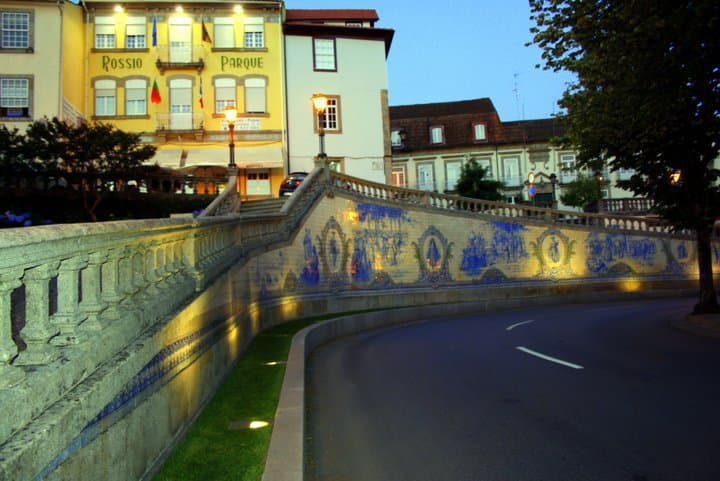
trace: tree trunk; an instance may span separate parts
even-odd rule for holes
[[[699,275],[699,286],[700,288],[698,304],[694,307],[693,314],[716,313],[720,311],[714,286],[714,279],[712,267],[711,230],[709,226],[704,226],[697,229],[697,244]]]

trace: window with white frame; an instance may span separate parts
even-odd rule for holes
[[[446,186],[445,190],[450,191],[455,190],[461,175],[462,165],[462,161],[456,160],[458,161],[448,161],[445,166],[446,174]]]
[[[392,185],[398,187],[403,187],[403,188],[407,187],[407,183],[406,168],[405,166],[394,166],[391,173],[392,175]]]
[[[144,79],[130,79],[125,82],[125,101],[126,105],[125,114],[129,116],[147,115],[147,98],[148,82]]]
[[[507,186],[511,186],[515,187],[521,185],[519,158],[517,157],[506,157],[502,159],[503,171],[503,180]]]
[[[403,142],[401,132],[400,130],[392,130],[391,133],[391,145],[394,147],[401,147],[403,146]]]
[[[442,144],[445,142],[444,135],[444,126],[430,126],[430,144]]]
[[[341,129],[340,106],[340,96],[328,96],[327,101],[327,105],[324,114],[317,114],[318,116],[317,122],[320,126],[320,119],[322,119],[322,125],[325,131],[335,132],[339,132]]]
[[[116,48],[116,41],[115,22],[114,17],[103,16],[95,17],[95,48],[100,49],[109,49]]]
[[[236,80],[233,78],[218,78],[214,80],[215,100],[215,113],[219,114],[223,113],[225,108],[229,106],[237,106],[236,95]]]
[[[566,153],[560,155],[560,182],[563,183],[573,182],[573,181],[577,180],[576,162],[576,158],[575,154]]]
[[[245,80],[245,111],[248,113],[266,113],[266,80],[263,78],[249,78]]]
[[[244,26],[244,48],[264,48],[264,21],[263,17],[245,17]]]
[[[213,48],[233,48],[235,47],[234,17],[216,17],[214,20],[214,37]]]
[[[473,123],[473,128],[474,140],[477,141],[483,141],[487,140],[486,128],[486,124],[482,123],[475,123],[474,125]]]
[[[95,116],[112,116],[116,115],[116,81],[110,79],[96,80],[94,84],[95,92]]]
[[[336,63],[335,38],[313,38],[314,69],[320,71],[337,71]]]
[[[126,19],[126,40],[125,44],[127,49],[143,49],[147,47],[146,37],[147,27],[147,21],[145,17],[139,16],[128,16]]]
[[[0,49],[28,49],[31,45],[31,28],[31,13],[19,11],[0,11],[0,27],[1,31],[0,38]]]
[[[494,175],[492,171],[491,164],[491,160],[489,159],[484,159],[480,158],[482,159],[477,159],[477,164],[484,169],[486,173],[485,175],[485,179],[488,180],[494,180]]]
[[[7,118],[27,119],[31,117],[30,108],[31,91],[32,85],[31,78],[27,77],[0,77],[0,117]]]

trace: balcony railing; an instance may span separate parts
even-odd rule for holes
[[[202,45],[190,46],[176,46],[160,45],[157,49],[158,57],[156,61],[156,65],[162,75],[167,70],[196,70],[200,74],[204,68],[204,63],[205,49]]]
[[[174,113],[160,112],[155,115],[156,130],[158,132],[167,130],[172,131],[190,131],[203,130],[205,121],[205,113],[201,111],[200,112],[184,113]]]

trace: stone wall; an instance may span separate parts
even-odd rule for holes
[[[114,223],[17,230],[0,235],[0,376],[0,407],[9,415],[0,420],[0,481],[97,479],[123,481],[148,478],[212,395],[253,337],[264,328],[296,318],[377,308],[502,300],[536,302],[556,294],[571,299],[575,291],[594,289],[617,292],[693,288],[697,278],[695,246],[688,235],[668,235],[661,226],[644,221],[593,215],[575,216],[539,209],[526,209],[394,189],[316,170],[310,175],[277,215],[259,217],[235,215],[198,219]],[[720,249],[715,245],[714,262],[719,265]]]

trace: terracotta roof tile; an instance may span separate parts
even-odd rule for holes
[[[286,22],[307,22],[328,20],[337,21],[362,21],[375,22],[379,20],[377,12],[372,9],[288,9],[286,12]]]

